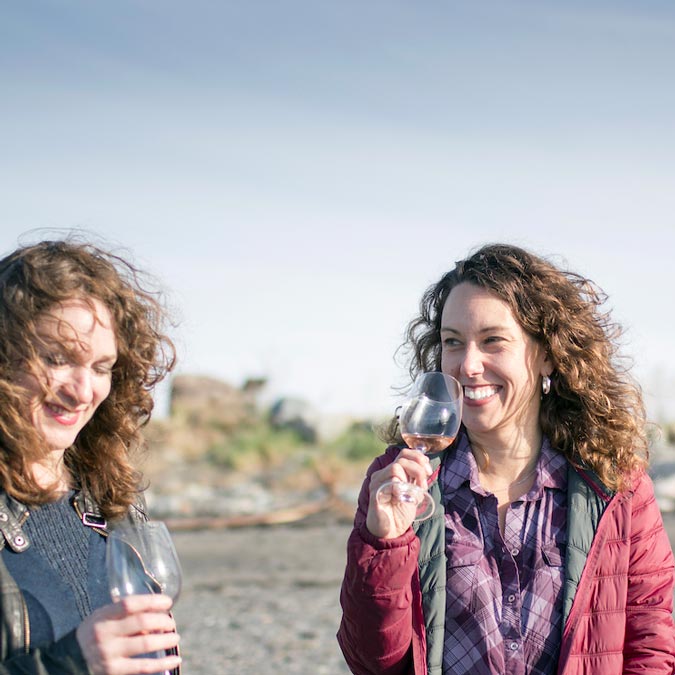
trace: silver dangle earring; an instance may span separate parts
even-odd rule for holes
[[[542,391],[544,395],[545,395],[549,394],[551,387],[551,378],[547,375],[543,375],[542,378]]]

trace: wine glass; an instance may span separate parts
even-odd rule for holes
[[[148,521],[143,523],[132,524],[125,523],[112,529],[109,533],[106,546],[106,563],[109,589],[114,602],[119,601],[122,597],[135,594],[162,593],[171,597],[175,602],[180,594],[182,579],[181,566],[172,540],[166,525],[159,521]],[[163,671],[160,675],[171,675],[169,671]],[[177,653],[175,648],[166,653],[171,654]],[[153,656],[163,656],[160,652]]]
[[[181,588],[182,572],[176,551],[166,525],[159,521],[149,521],[132,525],[125,524],[112,529],[109,534],[106,549],[106,559],[109,587],[113,601],[118,601],[121,597],[133,594],[162,593],[170,596],[174,601],[178,598]]]
[[[402,437],[409,448],[428,454],[440,453],[453,442],[460,426],[462,407],[462,387],[456,379],[442,372],[424,372],[416,379],[410,396],[401,408],[399,415],[399,425]],[[434,511],[434,502],[427,489],[410,482],[393,480],[385,483],[377,490],[376,497],[379,503],[384,504],[396,501],[414,506],[414,521],[421,521],[431,517]]]

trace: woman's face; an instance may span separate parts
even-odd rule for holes
[[[73,444],[77,436],[109,394],[111,389],[112,370],[117,358],[117,346],[110,313],[105,305],[97,299],[92,299],[93,309],[83,300],[73,300],[56,306],[37,320],[37,331],[42,341],[37,347],[44,369],[44,381],[39,383],[33,375],[26,374],[19,378],[21,384],[29,391],[31,420],[36,428],[43,436],[49,450],[62,453],[65,449]],[[49,390],[47,397],[43,399],[40,384],[46,385]]]
[[[541,376],[551,372],[550,364],[539,344],[523,331],[507,304],[488,291],[470,283],[461,283],[452,290],[443,308],[441,324],[442,371],[455,377],[464,386],[463,421],[469,432],[486,437],[493,436],[506,439],[539,430],[539,412],[541,392]]]

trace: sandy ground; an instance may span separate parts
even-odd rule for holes
[[[181,634],[185,675],[213,675],[275,673],[282,675],[338,675],[349,672],[343,662],[334,636],[340,619],[339,590],[345,562],[345,546],[350,529],[349,525],[332,523],[254,528],[173,533],[184,570],[184,588],[175,611]],[[665,514],[664,519],[671,541],[675,546],[675,514]]]
[[[288,527],[284,526],[191,532],[174,532],[174,538],[184,571],[183,591],[174,611],[181,635],[185,675],[211,675],[275,673],[282,675],[336,675],[349,672],[342,659],[335,637],[340,618],[339,587],[344,569],[346,540],[350,530],[349,525],[329,524]]]

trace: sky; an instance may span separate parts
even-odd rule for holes
[[[269,401],[282,395],[300,398],[327,415],[371,416],[390,413],[399,401],[392,387],[405,383],[407,369],[393,357],[424,290],[478,245],[499,240],[523,246],[595,281],[609,294],[608,306],[625,328],[624,352],[632,358],[653,419],[675,418],[674,314],[672,288],[675,241],[675,98],[675,5],[668,1],[431,0],[427,2],[327,0],[160,1],[25,0],[0,6],[0,255],[24,243],[80,227],[111,248],[122,249],[163,284],[173,312],[180,374],[209,375],[239,386],[249,377],[267,377]]]

